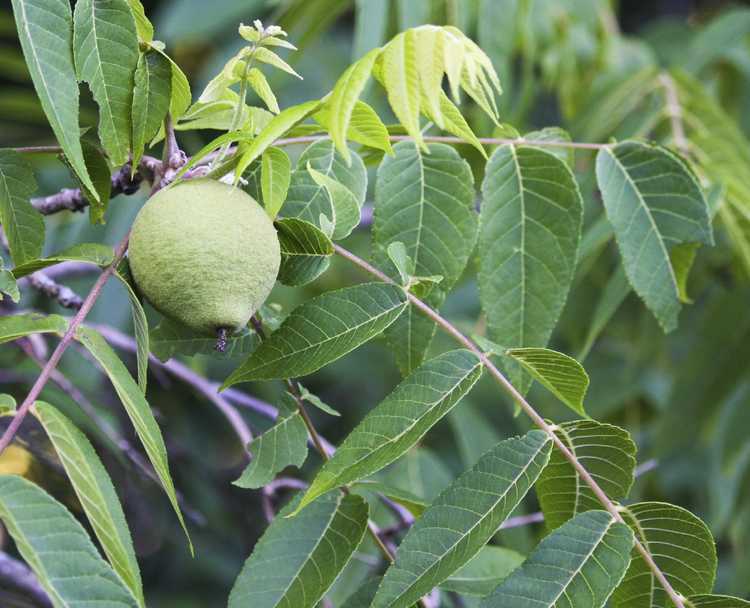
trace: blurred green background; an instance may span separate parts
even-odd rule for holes
[[[477,40],[492,58],[504,86],[501,118],[521,131],[559,124],[581,140],[593,132],[588,121],[600,84],[624,77],[642,65],[678,65],[686,49],[716,17],[747,14],[738,3],[676,1],[620,2],[611,8],[605,0],[528,1],[484,0],[159,0],[143,2],[160,39],[190,78],[194,99],[242,42],[236,33],[237,24],[258,19],[283,26],[301,50],[284,56],[305,80],[275,75],[270,79],[282,107],[327,94],[349,62],[404,28],[430,22],[456,24]],[[720,231],[716,249],[701,251],[689,285],[695,305],[685,308],[678,331],[666,337],[634,295],[629,296],[584,363],[592,380],[586,406],[593,417],[628,428],[639,445],[639,461],[650,469],[639,478],[630,498],[672,501],[704,517],[716,536],[721,561],[717,590],[746,597],[750,592],[750,490],[746,473],[750,459],[750,289]],[[176,484],[192,511],[190,524],[197,555],[191,559],[164,496],[106,441],[68,395],[50,386],[43,397],[66,411],[95,441],[119,489],[134,536],[150,607],[223,607],[234,578],[266,524],[259,493],[231,486],[243,465],[242,451],[218,410],[188,386],[161,372],[150,377],[149,397],[164,431]],[[416,449],[385,474],[392,483],[430,498],[495,442],[528,429],[526,418],[514,418],[508,401],[486,380]],[[313,412],[318,428],[335,444],[400,380],[386,345],[374,342],[307,379],[306,386],[342,413],[340,419]],[[0,8],[0,147],[50,143],[52,138],[31,86],[17,41],[10,6]],[[750,47],[747,32],[718,50],[699,76],[743,130],[750,128]],[[611,243],[578,277],[552,346],[575,356],[584,342],[595,304],[614,267],[615,252]],[[117,242],[146,198],[144,191],[112,200],[106,226],[91,226],[84,215],[64,213],[47,218],[47,252],[81,241]],[[123,434],[133,439],[109,384],[78,351],[66,354],[61,369]],[[32,463],[4,460],[1,467],[20,466],[77,513],[81,511],[40,434],[28,423],[24,435]],[[277,288],[271,299],[287,309],[317,293],[363,280],[362,274],[338,260],[322,278],[304,289]],[[22,399],[36,370],[19,349],[6,345],[0,351],[0,390]],[[468,332],[482,329],[473,269],[445,303],[444,312]],[[128,301],[120,286],[109,285],[89,319],[132,333]],[[74,184],[64,165],[49,156],[35,159],[41,195]],[[581,153],[576,160],[590,223],[602,211],[592,179],[591,157]],[[361,583],[370,567],[364,555],[350,566],[330,596],[336,605]],[[533,546],[544,529],[538,524],[499,533],[498,542],[525,552]],[[215,379],[223,378],[237,362],[199,356],[187,361],[194,370]],[[569,418],[568,412],[540,389],[532,389],[530,401],[555,422]],[[180,132],[179,142],[188,153],[198,150],[215,132]],[[27,292],[18,307],[68,313],[36,294]],[[244,386],[248,393],[273,403],[282,389],[273,383]],[[344,245],[364,255],[369,251],[369,232],[362,227]],[[478,135],[491,135],[494,128],[468,104],[465,108]],[[392,119],[378,90],[372,86],[367,97],[387,122]],[[638,134],[640,125],[625,123],[596,139]],[[83,98],[82,124],[95,124],[97,109],[90,98]],[[66,284],[83,294],[92,281],[91,275],[66,278]],[[271,422],[249,410],[242,413],[257,432]],[[481,165],[472,150],[461,147],[481,180]],[[306,476],[320,464],[312,452],[301,475]],[[434,351],[452,346],[438,335]],[[537,510],[532,498],[522,506],[527,513]],[[381,508],[376,517],[387,524],[389,515]]]

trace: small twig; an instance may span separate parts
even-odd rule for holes
[[[51,373],[56,367],[64,353],[72,341],[77,330],[88,314],[101,293],[104,286],[114,272],[116,267],[126,252],[129,239],[129,232],[117,246],[112,263],[103,270],[83,302],[80,308],[69,324],[68,328],[24,400],[0,439],[0,455],[13,439],[29,410],[50,378]]]
[[[69,287],[59,284],[42,271],[38,271],[28,276],[28,281],[32,287],[48,297],[55,299],[62,307],[76,310],[80,309],[83,302],[82,298]]]
[[[495,365],[484,351],[455,327],[452,323],[411,293],[407,292],[407,297],[410,303],[438,325],[457,342],[475,354],[481,363],[494,379],[509,395],[531,419],[535,425],[546,433],[555,446],[569,462],[603,507],[608,511],[615,521],[625,523],[618,507],[613,503],[588,471],[555,432],[554,426],[550,424],[538,413]],[[636,537],[634,545],[676,608],[684,608],[683,598],[676,592],[657,564],[648,549]],[[393,280],[375,267],[338,244],[334,244],[334,250],[341,256],[386,283],[395,284]]]
[[[4,552],[0,551],[0,587],[6,589],[11,588],[16,590],[25,594],[26,599],[32,600],[35,604],[41,608],[52,608],[53,605],[49,597],[33,572],[23,563],[13,558]]]
[[[90,204],[80,188],[65,188],[55,194],[44,197],[31,198],[31,204],[43,215],[48,215],[67,210],[74,212],[81,212]],[[131,164],[125,164],[112,175],[111,182],[111,197],[121,194],[129,195],[137,192],[142,181],[142,175],[138,172],[131,176]]]

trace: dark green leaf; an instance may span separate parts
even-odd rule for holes
[[[17,265],[39,257],[42,251],[45,229],[41,214],[32,206],[29,199],[36,189],[37,185],[32,168],[19,153],[9,149],[0,149],[0,222],[7,237],[12,261]]]
[[[479,461],[444,490],[412,527],[400,546],[394,563],[387,571],[372,608],[405,608],[411,606],[434,587],[442,583],[475,556],[490,539],[527,493],[546,464],[550,455],[551,442],[546,434],[540,431],[531,431],[523,437],[505,440],[481,457]]]
[[[150,51],[140,55],[134,77],[134,86],[132,106],[132,142],[133,154],[132,165],[137,167],[147,143],[156,135],[169,108],[171,96],[171,64],[165,56],[157,52]]]
[[[91,190],[96,191],[87,171],[81,146],[78,116],[79,108],[79,92],[73,58],[73,20],[69,0],[11,0],[20,41],[29,71],[40,102],[52,129],[66,156],[83,183]]]
[[[113,164],[120,165],[127,161],[131,146],[131,117],[135,71],[138,61],[138,40],[135,21],[127,0],[80,0],[75,4],[74,17],[74,51],[76,72],[80,80],[87,82],[99,107],[99,137]]]
[[[493,546],[484,546],[481,551],[441,585],[443,589],[470,596],[484,596],[490,593],[514,570],[524,562],[525,557],[517,552],[503,547]]]
[[[577,516],[543,540],[520,568],[516,570],[481,603],[481,608],[561,608],[565,607],[588,608],[602,608],[628,567],[630,551],[633,545],[633,535],[626,525],[615,522],[609,513],[602,511],[592,511]]]
[[[253,380],[297,377],[309,374],[348,353],[380,333],[398,317],[406,306],[406,295],[400,287],[381,283],[368,283],[325,293],[301,305],[290,314],[278,330],[260,345],[256,351],[227,378],[222,389],[237,383]]]
[[[149,334],[148,321],[144,309],[138,296],[136,290],[127,260],[123,260],[115,273],[116,278],[120,280],[126,290],[130,304],[136,341],[136,346],[138,383],[144,394],[146,394],[148,370],[148,359],[150,351],[149,344]]]
[[[613,226],[627,277],[634,289],[653,313],[665,331],[672,331],[676,326],[681,305],[678,279],[669,252],[677,245],[685,243],[698,243],[713,244],[711,222],[707,205],[697,180],[682,161],[666,149],[635,142],[624,142],[612,148],[602,149],[597,156],[597,178],[608,217]]]
[[[327,269],[334,251],[332,242],[324,233],[313,224],[304,220],[296,218],[285,218],[275,222],[280,244],[281,256],[281,264],[278,277],[279,281],[287,285],[303,285],[314,280]]]
[[[468,350],[454,350],[426,362],[398,385],[393,392],[368,414],[343,442],[332,457],[324,464],[298,506],[300,510],[319,496],[333,489],[367,477],[387,466],[409,450],[444,416],[448,413],[473,386],[481,375],[481,361]]]
[[[561,424],[558,430],[558,436],[589,472],[611,500],[620,501],[627,497],[634,480],[636,446],[627,431],[611,425],[589,420],[582,420]],[[590,510],[601,509],[601,504],[562,453],[554,448],[549,463],[537,483],[538,495],[548,529],[553,530],[578,514]]]
[[[227,358],[245,356],[254,351],[260,341],[257,334],[245,329],[229,337],[226,349],[222,354],[215,350],[216,337],[208,337],[174,321],[164,318],[157,327],[151,330],[149,340],[152,353],[162,361],[166,361],[178,354],[187,356],[204,355]]]
[[[360,496],[337,494],[321,498],[295,518],[286,517],[294,506],[294,502],[281,511],[258,542],[237,579],[229,599],[229,608],[274,608],[279,607],[314,608],[346,565],[362,539],[367,526],[368,506]]]

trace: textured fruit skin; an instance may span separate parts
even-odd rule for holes
[[[276,230],[262,207],[250,196],[240,189],[212,180],[190,180],[155,194],[141,209],[134,222],[129,243],[129,259],[132,275],[139,289],[154,307],[164,315],[205,334],[215,334],[219,328],[235,329],[245,326],[270,293],[279,271],[280,251]]]

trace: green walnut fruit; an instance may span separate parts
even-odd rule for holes
[[[242,190],[217,181],[204,179],[187,181],[157,193],[141,209],[134,222],[129,243],[129,258],[132,275],[139,289],[152,305],[164,315],[202,333],[215,335],[221,331],[232,331],[244,326],[267,298],[275,282],[280,264],[280,246],[274,226],[262,207],[250,196]]]

